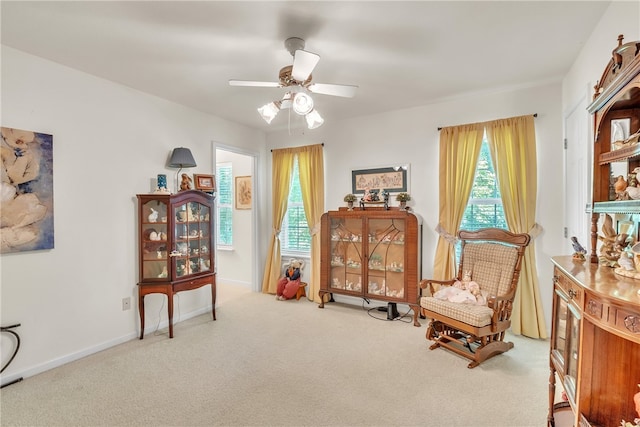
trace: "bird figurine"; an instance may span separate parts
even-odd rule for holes
[[[571,237],[572,244],[574,251],[573,258],[577,260],[585,260],[585,255],[587,251],[579,242],[576,236],[572,236],[574,237]]]
[[[617,197],[618,196],[622,195],[624,193],[628,186],[628,184],[623,175],[619,175],[616,182],[615,182],[614,186]]]

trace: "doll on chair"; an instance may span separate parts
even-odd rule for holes
[[[281,301],[290,299],[295,297],[300,285],[302,262],[298,260],[291,260],[285,272],[285,276],[278,280],[277,288],[276,299]]]

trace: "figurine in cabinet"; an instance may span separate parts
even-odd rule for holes
[[[188,247],[186,243],[182,242],[179,242],[176,244],[176,248],[180,255],[188,255]]]
[[[614,185],[615,190],[616,194],[616,200],[624,200],[624,194],[626,193],[625,190],[627,189],[628,185],[627,181],[625,180],[623,175],[619,175]]]
[[[148,221],[151,223],[153,223],[157,221],[159,215],[158,211],[152,208],[150,208],[151,212],[148,216]]]
[[[166,266],[163,266],[163,270],[162,271],[158,276],[160,278],[166,278],[168,275],[168,271]]]

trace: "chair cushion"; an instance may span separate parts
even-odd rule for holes
[[[420,304],[423,308],[442,315],[476,327],[482,327],[491,324],[491,318],[493,314],[493,310],[484,305],[480,305],[457,303],[426,296],[420,298]]]
[[[513,272],[518,259],[517,249],[515,247],[497,243],[482,242],[480,243],[467,243],[464,247],[462,272],[468,271],[472,271],[472,280],[478,283],[481,290],[487,291],[489,295],[501,296],[510,290]]]

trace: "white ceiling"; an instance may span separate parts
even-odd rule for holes
[[[354,99],[315,94],[316,107],[327,121],[417,106],[471,93],[557,81],[565,74],[608,5],[610,1],[439,1],[337,1],[259,1],[105,1],[1,1],[1,42],[5,45],[242,124],[267,131],[287,127],[287,109],[268,126],[259,116],[255,108],[281,97],[284,91],[278,88],[229,87],[228,79],[277,81],[280,68],[291,64],[292,58],[284,47],[284,40],[292,35],[306,40],[306,50],[319,54],[321,58],[313,73],[313,81],[319,83],[350,84],[360,86]],[[292,127],[301,122],[301,118],[292,116]]]

